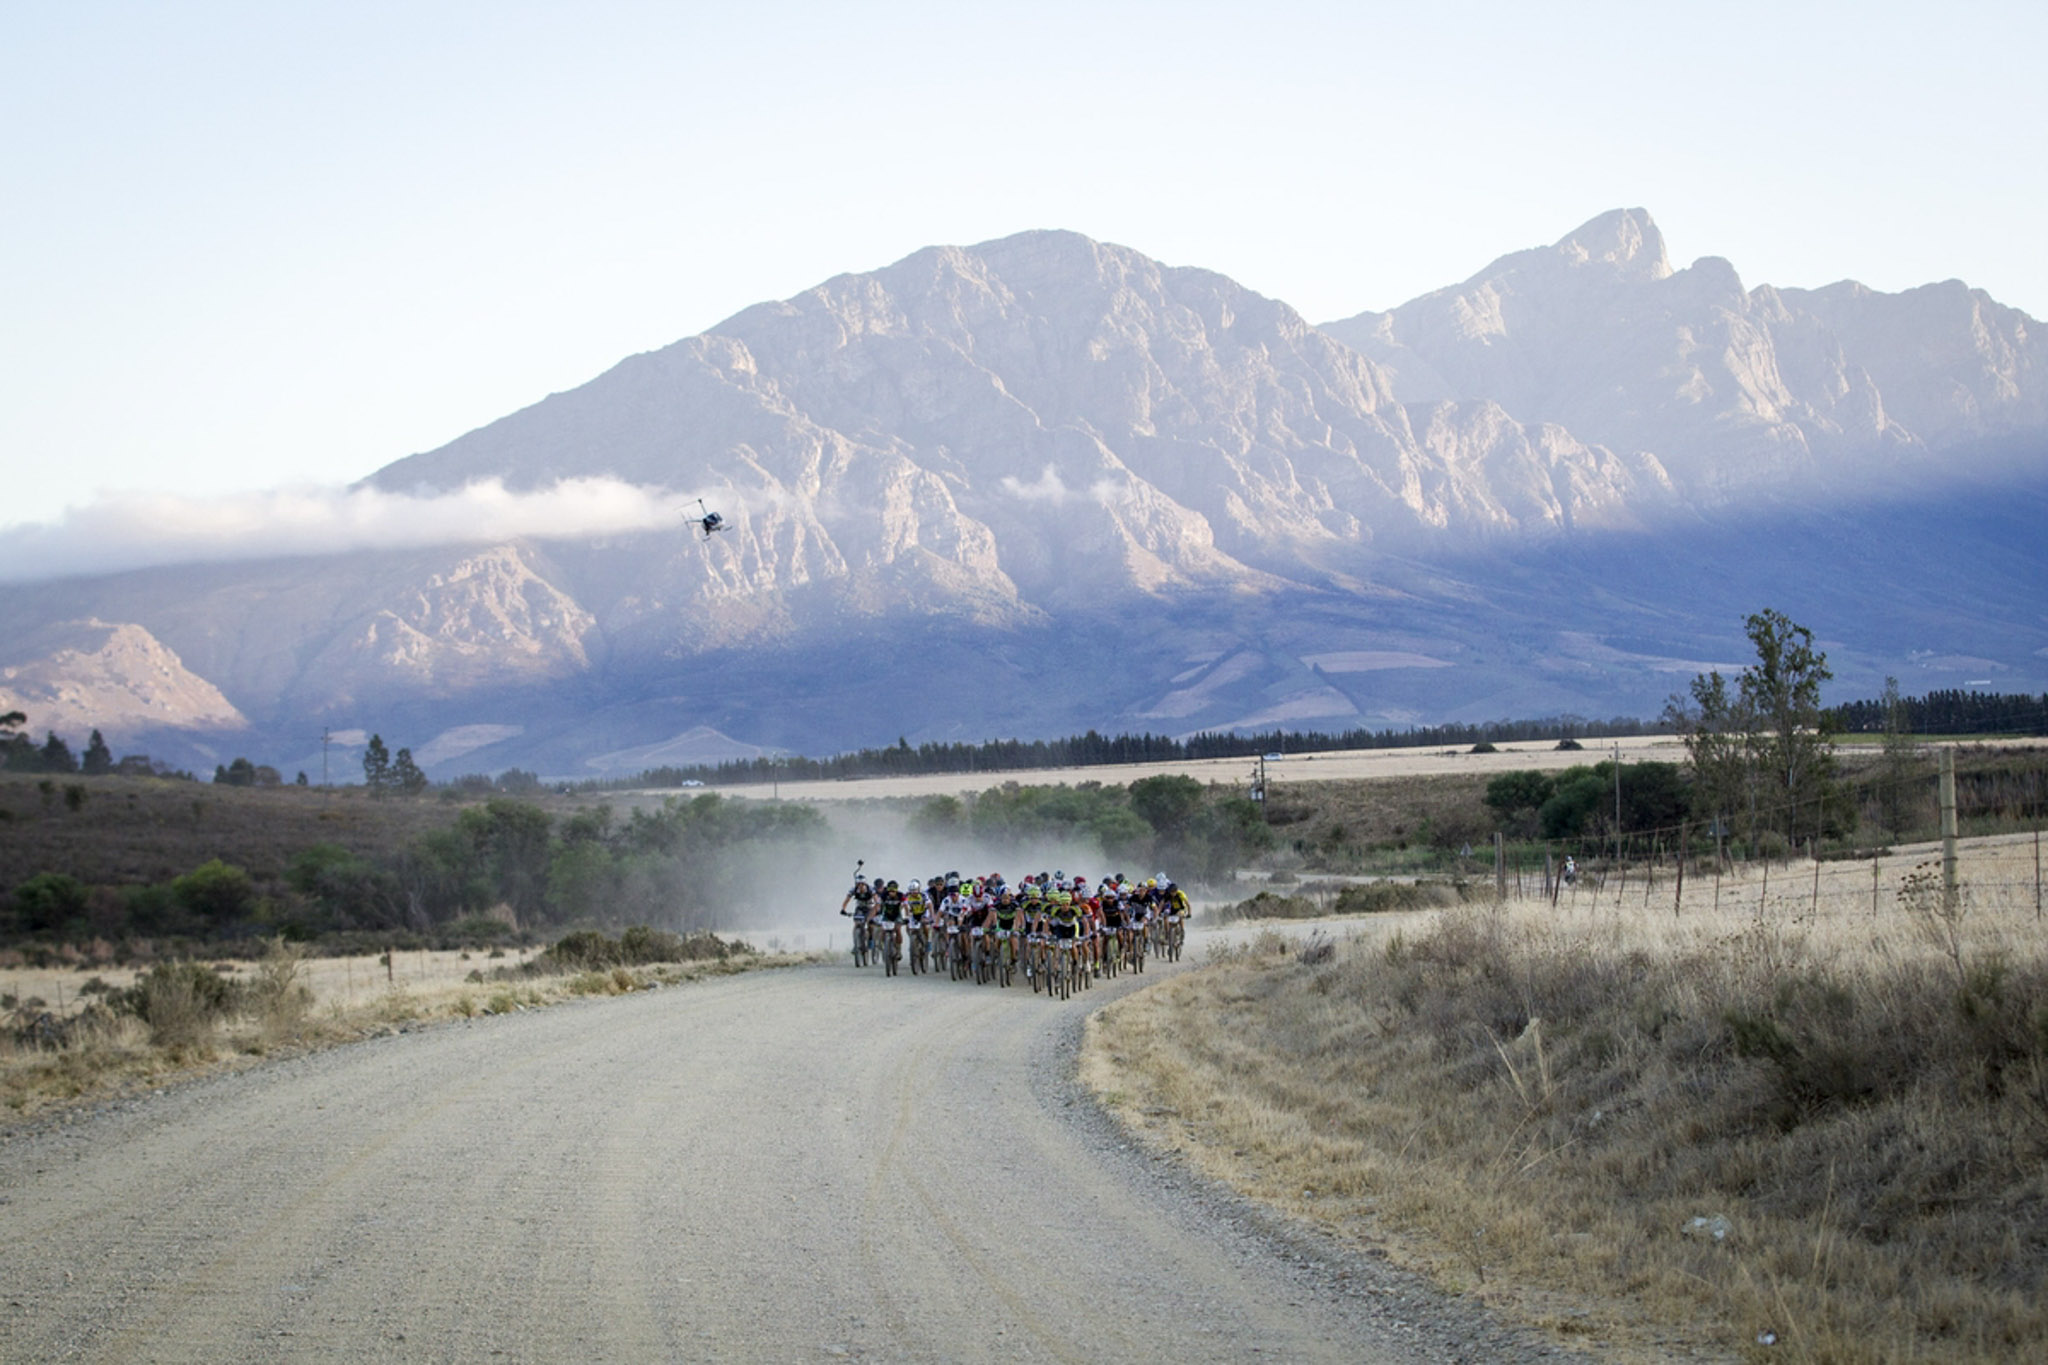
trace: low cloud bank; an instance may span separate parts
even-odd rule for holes
[[[684,530],[684,517],[696,513],[696,497],[605,478],[576,478],[531,492],[510,492],[495,478],[446,492],[394,493],[370,487],[269,490],[204,499],[165,493],[116,494],[67,512],[57,521],[0,529],[0,581],[21,582],[110,573],[171,564],[216,562],[498,541],[519,537],[574,539],[658,529]]]

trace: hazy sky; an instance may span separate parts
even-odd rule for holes
[[[1679,265],[1705,254],[1731,258],[1747,282],[1814,286],[1847,276],[1886,290],[1957,276],[2038,317],[2048,317],[2046,4],[1857,4],[1201,3],[1123,4],[601,3],[34,3],[0,0],[0,528],[174,491],[187,509],[224,494],[346,482],[593,376],[621,358],[703,330],[748,304],[893,261],[923,246],[1058,226],[1227,274],[1319,321],[1395,304],[1621,205],[1649,208]]]

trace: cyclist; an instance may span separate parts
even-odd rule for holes
[[[1052,892],[1045,918],[1046,928],[1055,952],[1052,962],[1053,979],[1057,981],[1061,966],[1058,954],[1065,950],[1066,945],[1075,945],[1075,951],[1080,951],[1077,940],[1081,939],[1085,929],[1085,918],[1069,890],[1059,889]]]
[[[1128,908],[1116,894],[1114,886],[1105,878],[1098,888],[1094,899],[1103,937],[1102,948],[1106,950],[1112,938],[1117,940],[1119,952],[1124,947],[1122,936],[1128,925]],[[1105,955],[1098,952],[1098,961]]]
[[[905,913],[905,896],[897,881],[891,879],[881,890],[876,898],[878,905],[876,913],[879,932],[886,935],[892,941],[899,955],[902,945],[902,935]]]
[[[875,905],[875,891],[863,874],[857,874],[855,883],[843,899],[840,913],[853,918],[853,954],[856,965],[866,965],[867,942],[865,938]],[[850,902],[853,910],[847,909]]]
[[[995,931],[997,952],[1006,954],[1011,964],[1015,963],[1017,952],[1014,936],[1018,932],[1021,908],[1021,904],[1006,887],[999,892],[990,910],[988,919]]]
[[[970,897],[954,875],[948,874],[949,889],[939,906],[943,931],[940,944],[947,965],[951,970],[965,946],[961,937],[966,921],[972,910]]]
[[[907,880],[903,903],[904,921],[909,927],[913,936],[913,967],[918,960],[928,960],[930,937],[930,903],[927,897],[924,885],[913,877]],[[926,959],[917,959],[915,949],[919,940],[925,944]]]

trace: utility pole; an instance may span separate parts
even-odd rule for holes
[[[328,754],[330,739],[330,728],[324,726],[321,738],[322,748],[322,788],[329,786],[328,759]]]

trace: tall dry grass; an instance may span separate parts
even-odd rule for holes
[[[1201,972],[1118,1002],[1093,1023],[1086,1074],[1133,1126],[1187,1152],[1208,1171],[1346,1235],[1403,1246],[1443,1278],[1565,1333],[1592,1333],[1656,1357],[1685,1341],[1749,1356],[1827,1361],[2048,1359],[2048,950],[2033,901],[2031,847],[2021,841],[1971,850],[1953,913],[1913,858],[1878,865],[1879,904],[1871,913],[1869,865],[1813,894],[1812,865],[1719,886],[1697,877],[1642,900],[1621,892],[1444,911],[1422,932],[1355,937],[1317,964],[1273,934]]]

